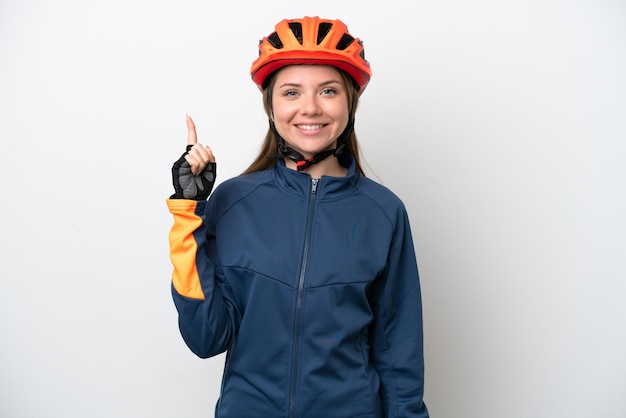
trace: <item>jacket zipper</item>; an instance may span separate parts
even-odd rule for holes
[[[310,239],[313,222],[313,214],[316,194],[319,179],[312,179],[311,192],[309,203],[307,218],[307,222],[301,268],[299,276],[296,300],[296,305],[294,323],[294,337],[292,351],[292,355],[291,380],[288,415],[290,417],[295,417],[297,381],[298,380],[300,348],[301,318],[303,305],[304,285],[310,247]]]

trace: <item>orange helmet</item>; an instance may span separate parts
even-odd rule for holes
[[[264,38],[259,42],[259,56],[252,64],[250,71],[253,80],[262,92],[265,88],[265,82],[270,74],[285,66],[293,64],[320,64],[333,66],[346,72],[353,78],[361,94],[369,82],[371,75],[370,63],[364,58],[364,49],[361,41],[348,33],[346,25],[339,20],[320,19],[319,17],[305,17],[301,19],[282,20],[275,27],[275,32]]]

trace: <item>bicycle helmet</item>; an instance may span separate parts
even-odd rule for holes
[[[318,17],[305,17],[300,19],[284,19],[275,26],[275,31],[259,41],[259,56],[252,64],[250,71],[253,80],[262,92],[265,88],[268,77],[275,71],[285,66],[293,64],[314,64],[331,65],[344,71],[352,77],[358,89],[359,95],[364,91],[371,77],[370,63],[364,58],[364,50],[362,42],[349,33],[345,24],[339,20],[322,19]]]

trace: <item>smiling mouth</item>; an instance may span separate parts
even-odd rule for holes
[[[326,125],[322,124],[309,124],[305,125],[296,125],[299,129],[304,130],[315,130],[323,128]]]

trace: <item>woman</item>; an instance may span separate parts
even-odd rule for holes
[[[169,236],[173,269],[172,293],[179,315],[180,332],[190,349],[201,358],[227,352],[220,397],[215,417],[377,417],[429,417],[422,399],[424,379],[421,300],[418,273],[407,214],[401,201],[389,190],[364,176],[353,126],[358,99],[371,77],[370,65],[364,58],[362,43],[350,35],[342,21],[306,17],[278,22],[273,33],[261,41],[259,58],[252,63],[251,77],[262,92],[270,126],[260,153],[243,175],[223,182],[206,201],[215,179],[215,159],[209,147],[197,143],[194,122],[188,118],[188,151],[173,165],[174,194],[167,202],[175,221]]]

